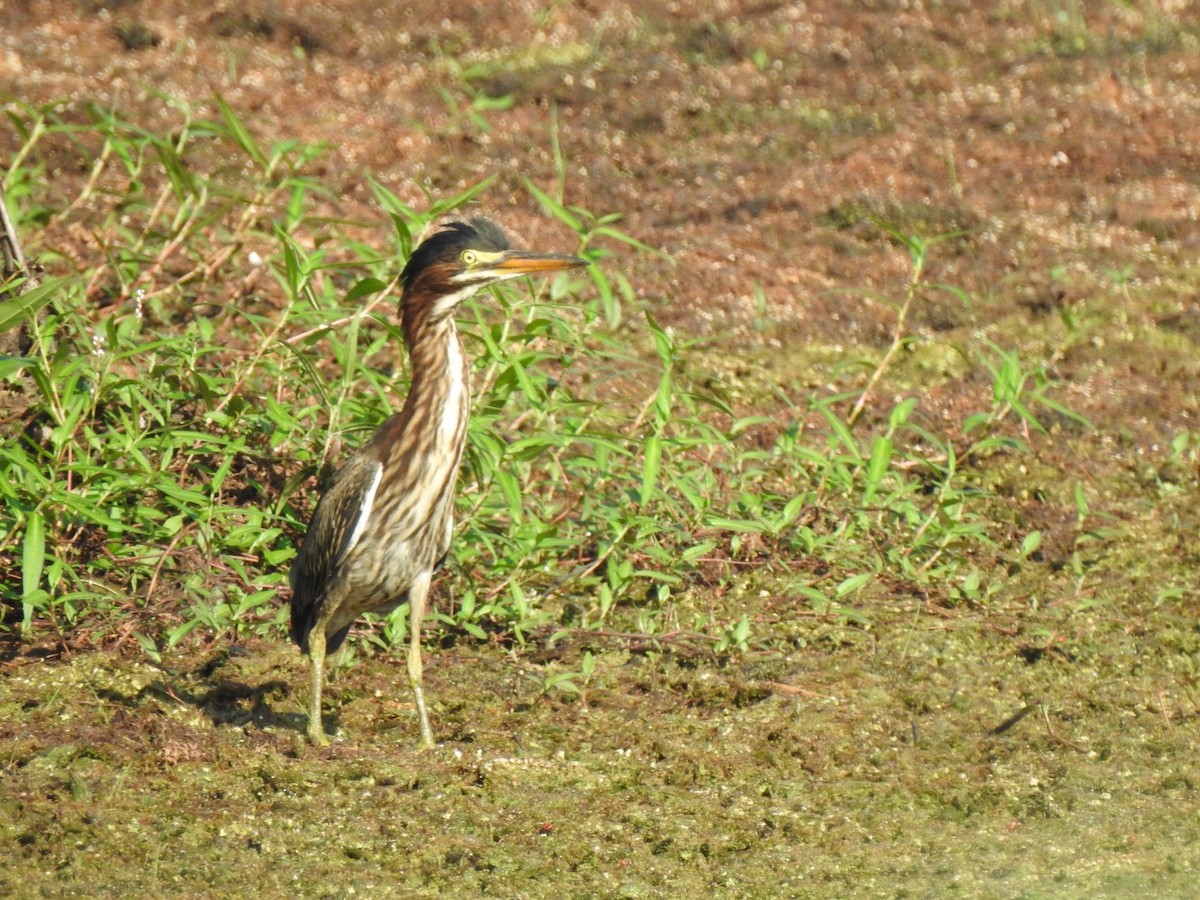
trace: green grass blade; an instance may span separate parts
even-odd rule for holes
[[[862,497],[863,504],[867,505],[871,503],[883,479],[887,474],[890,467],[893,454],[893,443],[891,439],[880,435],[874,442],[866,473],[866,482]]]
[[[242,121],[221,95],[217,94],[215,98],[218,109],[231,137],[237,145],[257,162],[264,171],[268,168],[267,158]]]
[[[653,435],[646,439],[639,499],[639,505],[644,508],[653,496],[657,483],[662,461],[662,438],[657,435]]]
[[[22,551],[23,633],[28,634],[31,630],[33,614],[36,606],[35,593],[39,591],[45,560],[45,522],[40,512],[35,510],[27,518]]]
[[[51,279],[19,295],[0,302],[0,334],[32,318],[64,288],[72,279],[66,276]]]

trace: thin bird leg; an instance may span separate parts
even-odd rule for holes
[[[410,606],[410,624],[411,640],[408,657],[408,671],[420,724],[421,737],[420,744],[422,748],[429,749],[435,746],[432,732],[427,713],[423,690],[423,665],[421,653],[421,625],[425,615],[427,598],[432,576],[431,570],[418,575],[409,588],[408,595]]]
[[[323,728],[321,708],[321,700],[326,654],[325,616],[320,616],[308,636],[309,654],[311,662],[311,687],[307,737],[314,746],[323,746],[329,744]]]

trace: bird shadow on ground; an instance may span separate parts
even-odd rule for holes
[[[143,709],[148,703],[164,703],[192,708],[207,718],[214,727],[251,728],[259,730],[304,734],[308,718],[301,712],[285,712],[293,687],[290,680],[271,671],[277,667],[278,662],[235,644],[222,648],[190,669],[176,670],[160,665],[155,665],[163,677],[152,680],[136,692],[124,692],[113,686],[99,688],[95,691],[99,698],[129,710]],[[331,725],[336,727],[335,717],[330,716]]]
[[[214,726],[228,726],[239,728],[249,725],[262,729],[290,730],[304,733],[307,718],[301,713],[285,713],[277,710],[270,701],[290,689],[286,682],[274,680],[255,685],[223,677],[207,687],[189,688],[177,681],[159,680],[151,683],[135,693],[128,694],[109,688],[97,688],[96,695],[99,699],[132,710],[143,709],[149,699],[190,706],[206,716]]]

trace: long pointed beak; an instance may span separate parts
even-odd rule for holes
[[[540,254],[521,251],[507,251],[504,258],[493,266],[494,269],[508,273],[531,274],[583,267],[590,264],[588,260],[567,255],[553,254]]]

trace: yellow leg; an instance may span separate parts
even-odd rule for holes
[[[311,667],[311,686],[309,716],[307,735],[310,742],[316,746],[328,745],[328,739],[324,732],[322,720],[321,701],[326,653],[325,623],[322,617],[316,624],[308,638]]]
[[[411,640],[408,656],[408,672],[420,724],[420,746],[425,749],[434,748],[433,735],[427,713],[423,690],[423,665],[421,653],[421,625],[425,616],[427,598],[432,572],[425,572],[416,578],[409,590]]]

